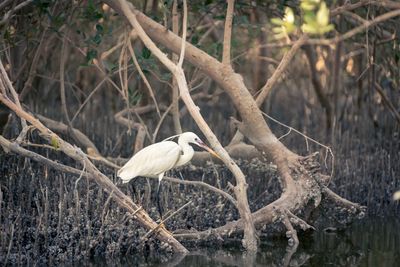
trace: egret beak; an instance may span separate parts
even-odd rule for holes
[[[210,153],[210,154],[219,159],[222,161],[222,158],[213,150],[205,144],[204,143],[200,143],[199,146],[200,146]]]

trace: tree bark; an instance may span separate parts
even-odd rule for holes
[[[262,154],[268,156],[276,165],[281,178],[283,193],[279,199],[256,212],[249,219],[247,214],[236,222],[230,222],[216,230],[220,230],[227,235],[237,231],[246,233],[250,221],[254,220],[254,225],[258,228],[268,223],[272,223],[278,215],[289,211],[294,213],[311,204],[317,207],[320,202],[325,180],[317,181],[321,175],[315,172],[315,158],[304,158],[292,152],[281,143],[271,131],[263,117],[262,113],[243,81],[241,75],[235,73],[231,66],[222,63],[189,43],[185,43],[185,59],[206,73],[219,84],[231,98],[243,121],[236,123],[239,129],[255,146]],[[182,39],[131,6],[126,5],[122,8],[120,4],[123,1],[103,0],[120,14],[129,15],[128,9],[133,13],[137,24],[130,21],[134,26],[139,26],[151,39],[175,53],[180,53],[182,45]],[[242,184],[235,193],[238,201],[241,201],[243,197],[247,197],[243,188],[246,184]],[[176,67],[168,67],[176,76],[183,75],[181,79],[177,77],[178,82],[184,82],[184,71],[173,69]],[[161,55],[160,59],[165,66],[169,65],[169,59]],[[217,153],[227,153],[218,147]],[[216,143],[214,137],[209,139],[210,143]],[[300,46],[304,39],[296,43]],[[232,166],[228,161],[224,163],[228,166]],[[238,203],[239,212],[241,210],[240,203]],[[181,90],[182,98],[186,102]],[[142,39],[145,43],[149,41]],[[182,84],[180,88],[186,86]],[[236,182],[241,183],[240,179]],[[158,51],[157,47],[153,48]],[[194,113],[198,113],[197,109]]]
[[[119,0],[118,2],[114,1],[109,1],[113,7],[126,17],[131,25],[134,27],[139,37],[150,51],[160,60],[163,65],[169,69],[176,79],[182,99],[188,108],[191,115],[210,143],[221,157],[225,164],[234,175],[237,183],[234,189],[239,213],[244,223],[244,231],[243,246],[250,251],[257,251],[258,245],[258,241],[252,220],[247,195],[247,184],[243,173],[222,146],[203,118],[198,108],[193,101],[190,95],[184,72],[182,66],[186,44],[183,37],[180,41],[180,58],[177,65],[172,62],[153,42],[145,32],[138,21],[135,13],[130,10],[130,7],[125,0]],[[185,36],[186,29],[183,27],[183,36]],[[184,6],[186,3],[184,0]]]

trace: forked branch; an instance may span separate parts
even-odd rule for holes
[[[245,224],[243,245],[247,250],[257,251],[257,241],[255,229],[252,220],[247,198],[247,186],[244,175],[238,166],[234,162],[219,142],[215,135],[211,130],[200,113],[198,108],[193,101],[190,95],[184,72],[180,64],[176,65],[157,47],[143,29],[138,21],[134,12],[125,0],[119,0],[118,4],[114,1],[108,1],[111,6],[125,16],[129,22],[136,30],[139,37],[150,51],[160,60],[162,64],[170,70],[176,79],[181,95],[182,99],[188,108],[189,112],[212,146],[221,157],[226,165],[232,172],[235,176],[238,185],[235,188],[235,193],[238,203],[238,207],[240,215],[243,219]],[[184,44],[180,49],[184,49]]]

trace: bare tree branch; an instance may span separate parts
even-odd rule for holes
[[[187,12],[188,14],[187,8],[187,4],[186,0],[183,0],[183,10],[184,10],[183,14],[182,33],[182,43],[180,55],[179,60],[177,66],[181,68],[182,67],[185,54],[186,37],[187,33]]]
[[[161,118],[161,115],[156,98],[155,99],[154,91],[145,75],[142,70],[139,64],[130,40],[128,40],[128,48],[132,58],[135,66],[148,90],[151,97],[155,105],[156,110],[158,115],[159,115],[159,118]]]
[[[1,80],[4,82],[0,83],[0,85],[2,88],[3,92],[4,92],[8,91],[5,89],[7,88],[11,93],[16,104],[20,109],[21,107],[21,106],[18,94],[17,93],[13,88],[12,82],[10,80],[5,69],[3,64],[1,60],[0,61],[0,71],[2,75],[1,74],[0,80]],[[26,120],[23,118],[21,118],[21,122],[22,128],[26,128],[27,126]],[[6,88],[4,88],[2,87],[5,86]]]
[[[321,105],[325,110],[326,114],[326,123],[329,130],[332,125],[332,121],[333,117],[332,112],[332,108],[330,103],[323,89],[316,67],[316,57],[315,53],[314,48],[308,45],[304,46],[303,45],[303,49],[307,58],[310,71],[310,75],[314,90]]]
[[[28,5],[34,1],[35,0],[27,0],[23,2],[22,2],[11,9],[4,15],[2,20],[0,22],[0,26],[4,25],[5,24],[11,19],[14,14],[14,13]]]
[[[224,32],[223,49],[222,63],[226,65],[230,65],[231,44],[232,26],[234,7],[235,0],[227,0],[228,5],[227,8],[225,22]]]
[[[182,133],[182,127],[180,122],[179,103],[179,89],[177,85],[176,79],[177,78],[173,77],[172,86],[172,109],[171,109],[173,120],[174,125],[175,133],[178,134]],[[174,0],[173,4],[172,17],[172,28],[173,32],[177,35],[179,34],[179,15],[177,9],[177,0]],[[172,55],[172,59],[173,63],[177,64],[178,60],[178,55],[174,53]]]
[[[39,121],[14,103],[4,94],[0,93],[0,101],[9,108],[16,113],[19,117],[23,118],[30,123],[37,129],[40,131],[42,137],[50,143],[56,143],[60,150],[70,157],[84,165],[89,173],[95,176],[96,183],[109,193],[112,194],[113,199],[122,207],[126,209],[130,212],[137,210],[139,206],[135,203],[118,188],[113,184],[111,180],[97,169],[81,150],[66,142],[46,127]],[[157,229],[157,238],[164,242],[168,243],[173,248],[175,252],[186,253],[189,251],[184,247],[164,229]],[[158,226],[143,209],[134,216],[142,226],[148,229],[152,229]]]
[[[206,188],[208,190],[212,191],[221,195],[231,202],[236,208],[237,206],[237,201],[229,194],[222,190],[215,187],[211,185],[200,181],[184,180],[179,179],[170,177],[164,177],[164,180],[172,182],[181,184],[192,185]]]
[[[257,95],[256,102],[259,107],[265,100],[269,94],[271,90],[277,82],[282,76],[283,72],[286,70],[294,56],[297,52],[300,47],[305,43],[308,37],[306,35],[302,35],[297,41],[295,41],[291,48],[288,52],[286,52],[282,59],[277,68],[272,75],[268,80],[264,86],[260,89],[261,92]]]
[[[238,185],[235,188],[235,193],[238,203],[239,212],[245,223],[244,238],[243,243],[245,248],[252,251],[257,251],[257,241],[255,229],[252,220],[247,198],[247,194],[246,190],[247,186],[244,175],[238,166],[236,165],[222,146],[203,118],[195,104],[190,96],[184,72],[181,67],[176,65],[171,61],[167,57],[153,42],[145,32],[137,20],[135,13],[131,11],[128,3],[124,0],[119,0],[120,12],[125,15],[125,16],[137,32],[139,37],[147,47],[172,73],[176,78],[180,90],[181,96],[193,118],[205,135],[212,146],[214,147],[225,163],[235,176]],[[109,1],[111,2],[115,4],[114,1]]]
[[[346,40],[367,29],[380,23],[395,17],[400,16],[400,9],[395,9],[397,10],[390,11],[386,13],[371,20],[365,21],[364,23],[357,27],[343,34],[337,36],[337,37],[330,39],[311,39],[307,40],[306,44],[326,45],[330,45]]]
[[[383,89],[379,84],[380,83],[375,82],[375,88],[381,97],[382,97],[383,101],[394,117],[399,125],[400,125],[400,115],[393,104],[385,93]]]

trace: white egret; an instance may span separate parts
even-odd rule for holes
[[[158,177],[158,181],[159,181],[157,193],[158,207],[161,218],[162,217],[160,204],[159,201],[159,196],[160,184],[165,172],[176,167],[182,166],[190,161],[194,154],[194,150],[190,144],[194,144],[206,150],[211,154],[219,158],[221,158],[210,148],[195,134],[191,132],[186,132],[179,135],[178,143],[171,141],[163,141],[147,146],[138,152],[118,171],[117,175],[122,179],[122,183],[127,183],[134,178],[138,176],[154,178],[152,177]],[[165,139],[167,140],[173,138],[172,137]]]

